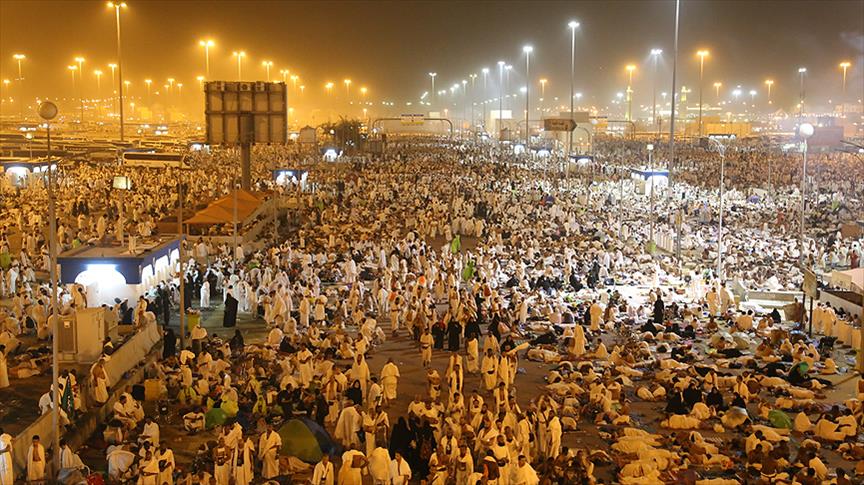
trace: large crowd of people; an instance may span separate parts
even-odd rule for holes
[[[433,484],[684,483],[852,483],[864,473],[864,444],[859,440],[864,388],[842,400],[826,396],[850,365],[846,352],[830,338],[808,337],[781,311],[756,311],[739,306],[732,282],[751,289],[799,289],[799,257],[822,270],[857,268],[861,259],[861,236],[842,237],[838,224],[861,216],[861,187],[849,184],[848,170],[861,171],[842,155],[816,157],[804,244],[796,239],[797,203],[796,158],[743,144],[728,150],[723,280],[717,274],[715,155],[706,149],[685,147],[670,197],[656,197],[654,211],[615,167],[643,164],[641,148],[618,140],[598,144],[596,160],[605,166],[562,182],[549,164],[484,145],[415,139],[367,162],[354,164],[293,160],[308,169],[317,192],[306,195],[302,224],[249,254],[202,240],[187,245],[185,307],[224,307],[223,328],[194,327],[179,347],[176,327],[166,324],[161,356],[147,367],[160,412],[144,414],[149,402],[109,381],[103,367],[113,345],[83,379],[69,371],[56,383],[64,392],[71,383],[74,406],[112,405],[111,418],[91,444],[105,452],[92,468],[105,469],[110,480],[148,485],[248,483],[282,479],[325,485],[429,483]],[[134,190],[121,200],[109,193],[111,169],[81,166],[61,173],[59,241],[63,248],[122,239],[119,231],[147,238],[159,220],[176,209],[177,181],[172,175],[129,169]],[[44,191],[35,186],[4,198],[0,253],[7,253],[0,296],[13,301],[2,321],[4,333],[50,338],[47,289],[35,273],[46,270]],[[183,192],[188,203],[224,196],[236,153],[197,154]],[[180,306],[175,282],[165,281],[150,300],[105,309],[115,317],[172,324],[169,310]],[[672,213],[684,212],[683,270],[671,255],[651,253],[650,235],[674,230]],[[316,458],[291,454],[297,435],[281,432],[298,421],[318,436]],[[256,153],[257,186],[270,186],[265,169],[292,157],[286,149],[267,147]],[[842,320],[859,326],[858,317],[820,303],[812,319],[825,335]],[[36,439],[26,465],[28,481],[44,478],[45,451]],[[235,327],[238,313],[249,315],[266,336],[253,340]],[[85,291],[64,290],[62,313],[88,306]],[[190,434],[198,450],[178,450],[178,431]],[[64,468],[78,469],[82,461],[64,444]],[[8,254],[13,233],[23,238],[19,254]],[[764,185],[765,160],[770,159],[771,187]],[[408,352],[411,363],[398,363],[398,351]],[[404,387],[423,391],[406,398]]]

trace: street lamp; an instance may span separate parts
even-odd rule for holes
[[[771,96],[771,92],[774,81],[770,79],[768,79],[764,82],[767,87],[767,92],[768,104],[771,105],[772,103]]]
[[[23,120],[25,117],[24,107],[23,84],[22,61],[26,59],[26,55],[22,54],[13,54],[13,59],[17,61],[18,71],[18,78],[17,78],[19,86],[18,96],[19,98],[20,115]],[[844,71],[844,80],[845,78],[845,69]]]
[[[567,24],[571,32],[571,62],[570,85],[570,113],[569,117],[572,121],[574,117],[574,101],[575,79],[575,33],[581,24],[578,21],[572,20]],[[571,130],[568,133],[568,158],[572,152],[572,148],[573,134]]]
[[[541,88],[541,101],[545,96],[545,86],[547,83],[548,82],[547,79],[543,78],[539,80],[539,81]]]
[[[839,63],[839,66],[842,70],[842,94],[840,102],[841,106],[841,116],[845,116],[845,107],[846,89],[846,85],[847,69],[851,66],[851,62],[846,61]]]
[[[487,82],[489,69],[485,67],[480,70],[483,76],[483,88],[482,97],[486,98],[487,94]],[[487,102],[483,100],[482,104],[483,110],[483,116],[482,123],[484,134],[486,131],[486,106]]]
[[[290,70],[286,69],[281,69],[279,72],[282,77],[282,82],[286,84],[287,84],[288,75],[290,74]]]
[[[498,61],[499,73],[499,95],[498,102],[499,100],[498,122],[496,127],[499,133],[499,140],[500,142],[501,131],[501,127],[503,116],[503,107],[504,87],[504,83],[503,81],[504,77],[505,61]]]
[[[720,82],[716,82],[712,84],[715,89],[715,98],[716,96],[715,102],[719,101],[719,91],[722,86],[722,83]]]
[[[526,150],[530,142],[529,117],[530,82],[530,55],[533,51],[533,46],[527,45],[522,48],[526,56],[526,77],[525,100],[525,138]]]
[[[814,134],[815,130],[814,126],[808,123],[804,123],[799,126],[798,134],[802,141],[803,163],[802,177],[801,182],[800,233],[799,237],[800,251],[799,259],[803,271],[805,240],[805,222],[806,200],[807,154],[808,156],[808,139]]]
[[[632,85],[632,77],[635,70],[636,66],[632,64],[628,64],[625,68],[628,74],[627,99],[628,104],[627,111],[627,121],[632,121],[632,92],[633,94]]]
[[[328,96],[330,96],[332,92],[332,88],[334,87],[334,83],[332,82],[327,82],[324,86],[327,92]]]
[[[231,53],[233,54],[232,55],[237,58],[238,77],[238,81],[242,81],[242,59],[247,56],[246,55],[245,51],[235,51]]]
[[[755,101],[755,96],[757,93],[757,91],[753,89],[752,88],[749,92],[749,93],[751,97],[751,106]]]
[[[437,76],[437,72],[429,72],[428,74],[431,79],[431,92],[434,96],[435,90],[435,77]]]
[[[262,61],[262,66],[264,66],[266,71],[266,76],[267,82],[271,82],[270,73],[270,69],[273,65],[273,63],[274,62],[265,60],[266,61]],[[284,80],[284,73],[283,75],[283,82]]]
[[[59,347],[60,315],[58,297],[57,253],[56,200],[54,185],[55,171],[52,167],[50,135],[50,123],[58,113],[58,108],[53,102],[45,101],[39,107],[39,115],[46,123],[46,130],[48,169],[49,237],[49,257],[50,267],[49,272],[51,283],[51,304],[53,322],[52,332],[55,337],[52,340],[52,378],[55,385],[52,388],[53,462],[58,473],[60,469],[60,425],[59,418],[60,402],[59,387],[57,383],[59,379]]]
[[[118,83],[118,91],[120,132],[120,141],[124,140],[123,92],[122,62],[121,35],[121,9],[127,8],[126,2],[117,2],[109,1],[107,4],[109,8],[115,8],[117,47],[117,61]],[[112,69],[112,81],[113,79],[113,67]]]
[[[209,61],[209,48],[215,46],[215,42],[209,38],[205,40],[200,40],[198,45],[204,48],[205,58],[205,73],[207,78],[211,77],[210,76]]]
[[[203,89],[203,85],[205,78],[204,76],[200,76],[200,75],[196,77],[196,79],[199,83],[199,88]]]
[[[705,57],[709,56],[709,50],[700,50],[696,53],[700,60],[699,94],[698,121],[698,134],[701,138],[703,131],[702,115],[703,109],[703,91],[704,85],[703,81],[704,67],[704,63]]]
[[[299,78],[299,76],[297,75],[292,75],[291,74],[290,79],[292,82],[293,87],[296,91],[297,86],[297,82]]]
[[[652,87],[652,121],[657,127],[657,131],[659,135],[659,125],[657,121],[656,109],[657,105],[656,101],[657,93],[656,82],[657,84],[658,63],[659,59],[662,54],[662,49],[656,48],[650,51],[653,61],[654,70],[653,74]]]
[[[799,104],[799,118],[803,117],[803,113],[805,97],[805,76],[807,72],[807,67],[799,67],[798,71],[800,78]]]
[[[708,140],[715,145],[721,158],[720,173],[719,198],[719,213],[718,236],[717,250],[718,250],[716,275],[718,287],[717,289],[718,293],[722,287],[723,275],[723,227],[724,205],[725,190],[724,186],[725,168],[725,153],[726,147],[715,138],[709,137]]]
[[[345,79],[344,78],[343,83],[346,87],[346,99],[350,97],[350,86],[352,82],[351,79]]]

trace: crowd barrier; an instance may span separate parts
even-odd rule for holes
[[[112,386],[112,397],[100,410],[95,410],[97,415],[102,419],[110,410],[118,391],[117,384],[122,380],[124,375],[140,363],[145,357],[161,339],[159,327],[156,323],[150,323],[113,353],[110,360],[106,363],[105,368]],[[30,426],[14,437],[12,447],[13,467],[16,477],[26,470],[27,455],[33,436],[38,435],[47,452],[54,439],[54,432],[51,412],[38,417]],[[89,385],[81,387],[89,390]]]

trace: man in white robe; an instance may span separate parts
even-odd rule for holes
[[[359,437],[358,433],[361,429],[362,423],[362,418],[359,405],[345,407],[340,414],[336,425],[335,434],[335,438],[346,447],[359,446]]]
[[[313,475],[311,485],[334,485],[335,475],[334,466],[330,459],[329,455],[324,454],[321,461],[316,464],[313,471]]]
[[[539,478],[536,472],[531,465],[527,461],[525,455],[519,455],[517,465],[513,468],[510,480],[510,485],[539,485]]]
[[[262,434],[259,440],[259,457],[262,462],[262,477],[268,480],[280,475],[278,455],[282,445],[282,441],[280,435],[273,430],[273,425],[268,423],[266,432]]]
[[[391,358],[387,362],[383,367],[380,374],[380,378],[383,389],[383,395],[385,404],[395,400],[397,396],[397,392],[398,380],[400,376],[399,370]]]
[[[0,427],[0,485],[13,485],[14,479],[14,475],[12,455],[12,436],[4,432],[5,431]]]
[[[254,463],[253,463],[255,448],[251,438],[247,438],[243,445],[235,448],[233,452],[232,461],[232,468],[235,485],[249,485],[254,477]]]
[[[406,485],[410,482],[412,475],[410,467],[398,451],[397,451],[394,458],[391,462],[390,469],[390,473],[392,485]]]
[[[368,455],[369,461],[368,469],[374,485],[390,485],[391,483],[390,469],[391,461],[390,455],[387,449],[382,447],[377,447]]]
[[[46,459],[45,448],[40,442],[40,438],[38,435],[34,435],[32,439],[32,443],[27,452],[26,473],[26,479],[28,482],[41,481],[45,480]]]
[[[342,454],[342,464],[339,473],[338,481],[339,485],[362,485],[362,470],[367,464],[366,457],[362,452],[355,449],[350,449]]]

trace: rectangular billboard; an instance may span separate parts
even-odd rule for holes
[[[246,82],[212,81],[204,84],[205,100],[205,116],[207,143],[212,144],[233,145],[259,143],[286,143],[288,138],[287,119],[287,94],[286,85],[281,82]]]

